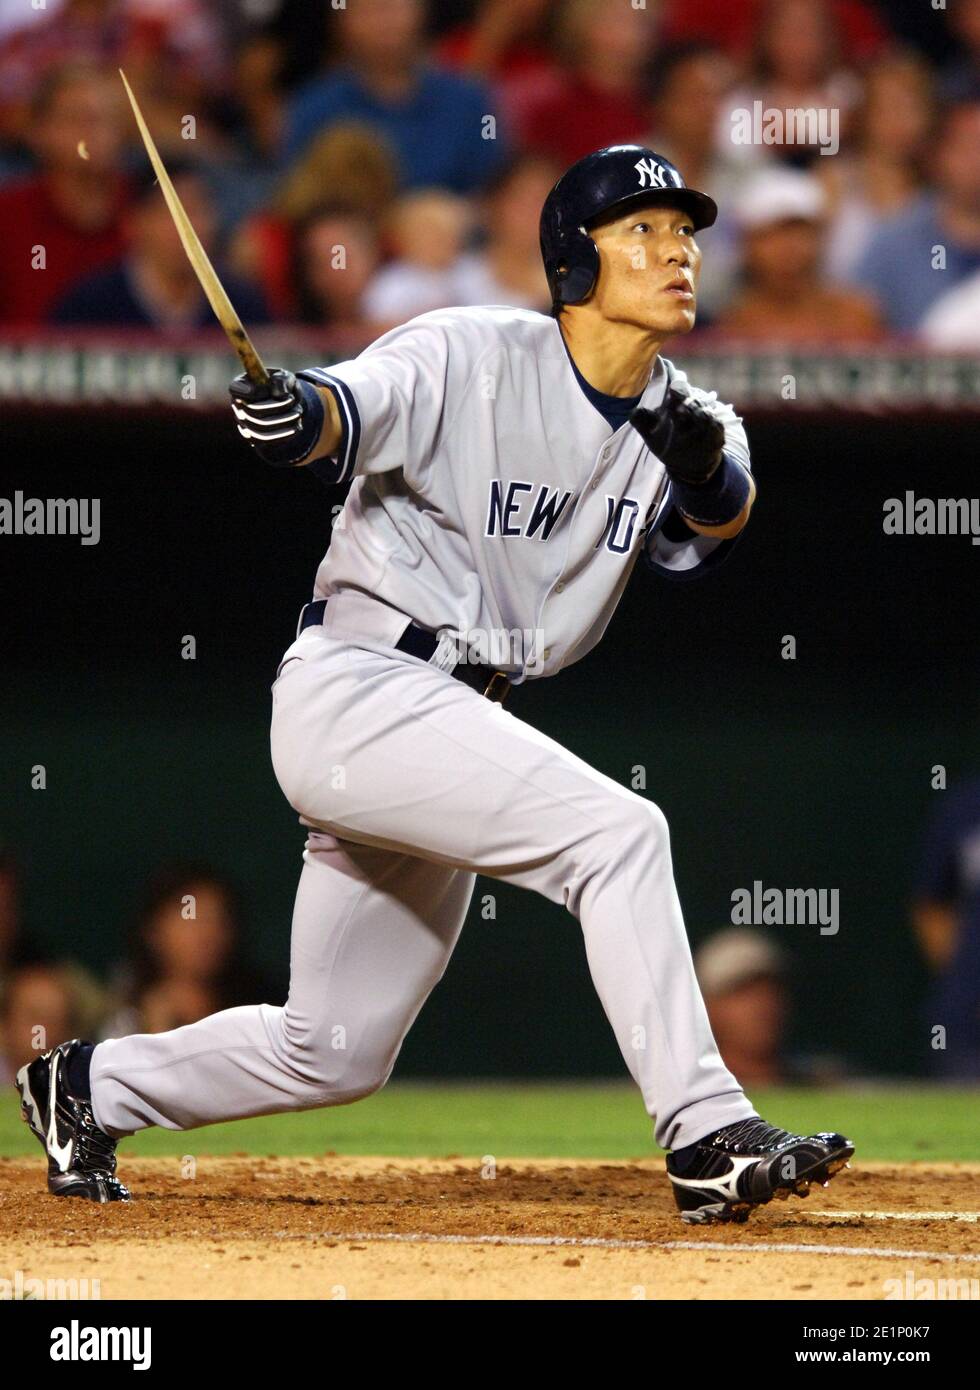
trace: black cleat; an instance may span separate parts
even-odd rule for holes
[[[23,1118],[44,1148],[48,1158],[48,1189],[55,1196],[84,1198],[101,1203],[130,1200],[129,1190],[116,1179],[116,1142],[97,1126],[90,1100],[72,1094],[69,1088],[67,1070],[68,1062],[83,1042],[77,1039],[59,1045],[19,1070],[16,1077]]]
[[[806,1197],[811,1183],[826,1184],[852,1157],[855,1147],[840,1134],[823,1132],[806,1137],[783,1131],[754,1116],[717,1131],[695,1144],[682,1168],[673,1152],[667,1156],[666,1165],[682,1220],[691,1224],[746,1221],[751,1210],[775,1198]]]

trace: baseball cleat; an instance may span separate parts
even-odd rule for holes
[[[130,1200],[129,1190],[116,1179],[116,1142],[97,1126],[90,1100],[73,1094],[68,1082],[68,1064],[78,1049],[86,1044],[76,1039],[59,1045],[20,1069],[16,1077],[23,1118],[48,1155],[48,1188],[53,1195],[64,1197],[80,1197],[101,1203]]]
[[[806,1137],[779,1130],[756,1116],[719,1130],[687,1148],[667,1155],[666,1165],[682,1220],[686,1223],[745,1222],[754,1207],[793,1195],[807,1197],[812,1182],[825,1186],[836,1173],[848,1165],[854,1151],[852,1143],[839,1134],[823,1132]]]

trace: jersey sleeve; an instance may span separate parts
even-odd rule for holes
[[[644,554],[647,565],[659,574],[674,580],[685,580],[699,577],[725,560],[738,540],[738,536],[726,539],[700,535],[688,527],[672,502],[669,485],[660,507],[652,520],[645,541]],[[691,386],[683,372],[670,365],[670,387],[692,397],[708,408],[723,425],[725,433],[725,454],[750,473],[751,467],[747,436],[741,419],[730,405],[719,401],[715,392],[707,392]]]
[[[342,427],[341,440],[336,454],[308,465],[324,482],[341,483],[359,475],[402,469],[409,478],[417,475],[431,457],[446,413],[450,371],[449,334],[445,323],[424,316],[389,331],[354,359],[329,367],[303,369],[298,375],[316,385],[329,388],[337,401]]]

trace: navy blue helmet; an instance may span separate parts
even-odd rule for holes
[[[541,251],[554,304],[574,304],[586,299],[593,289],[599,270],[599,252],[588,232],[590,225],[614,211],[625,210],[631,203],[658,202],[679,207],[689,215],[696,231],[713,224],[717,215],[716,203],[706,194],[687,188],[678,169],[668,159],[644,146],[628,144],[606,147],[581,158],[562,175],[545,200],[540,221]]]

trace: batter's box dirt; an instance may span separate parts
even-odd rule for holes
[[[104,1207],[47,1196],[40,1159],[0,1160],[0,1295],[31,1279],[103,1298],[537,1298],[686,1299],[709,1298],[882,1299],[935,1289],[935,1297],[980,1297],[980,1165],[860,1165],[809,1196],[760,1208],[743,1227],[686,1228],[677,1219],[661,1162],[498,1161],[494,1169],[475,1159],[273,1158],[122,1159],[121,1175],[134,1191],[134,1202]]]

